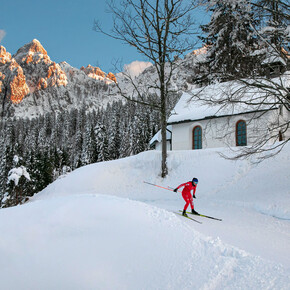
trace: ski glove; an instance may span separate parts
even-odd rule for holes
[[[177,192],[178,188],[176,188],[172,191]]]
[[[193,197],[194,198],[196,198],[194,194]]]

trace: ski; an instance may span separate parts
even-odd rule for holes
[[[205,215],[201,214],[192,214],[191,212],[187,212],[187,214],[189,214],[203,217],[215,220],[220,221],[222,221],[222,219],[217,218]],[[181,210],[180,212],[182,212]]]
[[[174,213],[189,219],[196,222],[200,224],[201,224],[203,223],[199,221],[187,216],[185,216],[179,213],[175,212]]]

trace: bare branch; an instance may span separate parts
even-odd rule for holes
[[[121,5],[117,5],[115,1],[111,0],[108,5],[109,11],[113,17],[113,27],[110,33],[104,31],[98,21],[95,21],[94,29],[98,32],[119,40],[135,48],[152,63],[156,71],[157,79],[147,83],[145,89],[134,79],[129,75],[123,74],[130,82],[132,89],[130,92],[117,84],[120,95],[128,100],[137,102],[144,105],[149,105],[159,110],[161,122],[162,148],[162,171],[161,176],[165,177],[167,174],[166,155],[166,135],[167,117],[169,92],[171,91],[171,79],[176,65],[173,58],[181,56],[186,52],[193,49],[196,43],[193,39],[193,35],[195,31],[195,23],[192,17],[191,12],[199,6],[192,0],[158,0],[154,1],[146,0],[125,0],[121,1]],[[146,101],[155,95],[158,101],[151,104]]]

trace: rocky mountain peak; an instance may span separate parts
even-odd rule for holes
[[[3,88],[3,82],[5,78],[5,76],[1,71],[0,73],[0,94],[2,92]]]
[[[117,82],[116,77],[113,73],[109,72],[107,75],[107,78],[115,82],[116,83]]]
[[[7,67],[6,71],[2,72],[0,78],[2,77],[1,87],[3,86],[3,82],[6,81],[6,98],[11,99],[12,103],[16,104],[20,103],[25,96],[30,92],[28,85],[27,86],[25,75],[24,75],[22,67],[18,64],[14,58],[13,57],[9,63],[8,62],[6,67]]]
[[[52,87],[56,86],[60,87],[61,86],[66,86],[68,82],[66,74],[61,68],[60,65],[53,62],[48,68],[47,75],[46,79],[47,85]]]
[[[3,100],[0,112],[1,116],[26,116],[30,118],[41,115],[49,111],[60,112],[66,109],[77,108],[79,104],[84,103],[88,109],[95,109],[110,101],[108,100],[114,86],[116,79],[113,73],[105,74],[100,68],[89,65],[80,69],[74,68],[64,62],[58,64],[51,60],[47,52],[38,40],[34,40],[20,48],[12,57],[10,53],[6,52],[6,48],[0,45],[0,100]]]
[[[94,79],[99,80],[104,80],[108,79],[108,80],[116,82],[116,78],[114,74],[110,72],[110,73],[107,74],[104,72],[98,67],[91,66],[90,64],[86,67],[82,66],[81,69],[86,75]]]
[[[27,94],[29,94],[30,91],[28,85],[27,85],[25,76],[23,72],[23,70],[20,66],[16,68],[14,75],[10,83],[10,96],[9,96],[12,103],[16,104],[20,103]]]
[[[94,67],[89,64],[86,68],[83,66],[82,65],[81,70],[85,72],[89,77],[96,79],[100,79],[100,78],[104,79],[106,75],[99,67]]]
[[[46,51],[41,44],[37,39],[34,39],[33,41],[25,45],[19,49],[15,55],[12,56],[18,61],[16,62],[29,64],[30,63],[36,64],[42,62],[43,62],[47,64],[51,64],[52,62]]]
[[[6,63],[11,61],[11,55],[8,51],[7,53],[6,50],[4,46],[0,46],[0,64],[6,64]]]

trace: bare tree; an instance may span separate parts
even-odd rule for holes
[[[104,31],[99,22],[95,21],[95,30],[102,33],[119,40],[137,49],[137,51],[152,63],[157,77],[149,80],[146,84],[145,90],[134,78],[124,72],[131,84],[133,88],[130,92],[124,88],[119,87],[120,94],[130,100],[154,107],[160,111],[162,143],[162,155],[161,176],[165,177],[168,172],[166,161],[167,157],[166,136],[168,97],[172,90],[171,81],[173,72],[176,68],[177,63],[175,60],[194,48],[195,44],[193,35],[196,29],[192,14],[193,10],[198,6],[195,0],[127,0],[117,1],[110,0],[108,4],[109,11],[112,15],[113,19],[113,26],[110,32]],[[148,96],[152,101],[152,96],[156,99],[152,102],[148,102]]]
[[[232,124],[230,116],[240,113],[247,114],[243,117],[247,120],[247,125],[252,131],[247,134],[250,139],[248,146],[243,146],[233,150],[234,154],[228,156],[222,155],[229,159],[240,159],[247,158],[255,154],[256,163],[262,161],[279,153],[290,140],[290,92],[289,88],[290,82],[290,72],[287,72],[280,76],[273,78],[258,77],[246,79],[240,79],[233,81],[214,85],[214,95],[211,87],[204,87],[196,90],[192,97],[191,102],[195,100],[196,104],[210,106],[214,107],[218,116],[225,116],[226,123],[215,128],[223,142],[232,146],[232,137],[235,136],[235,128]],[[208,125],[214,125],[212,120]],[[265,146],[270,144],[272,146]]]
[[[271,114],[271,117],[267,119],[267,124],[263,124],[264,128],[259,128],[259,136],[250,146],[240,147],[230,159],[247,158],[253,154],[257,154],[257,160],[261,161],[278,153],[290,140],[290,73],[289,69],[290,59],[290,55],[288,51],[290,39],[290,18],[289,16],[290,8],[288,0],[252,0],[252,8],[257,11],[256,18],[260,17],[264,22],[259,21],[255,23],[250,23],[258,41],[259,45],[253,53],[259,58],[257,70],[248,78],[238,78],[227,85],[227,89],[218,95],[205,97],[201,92],[192,96],[196,99],[210,106],[215,106],[221,110],[225,108],[234,108],[243,107],[246,112],[254,112],[251,116],[249,122],[254,122]],[[264,146],[271,143],[275,146]],[[228,74],[224,73],[226,80]],[[223,138],[228,134],[224,133]],[[275,141],[281,141],[276,144]]]

